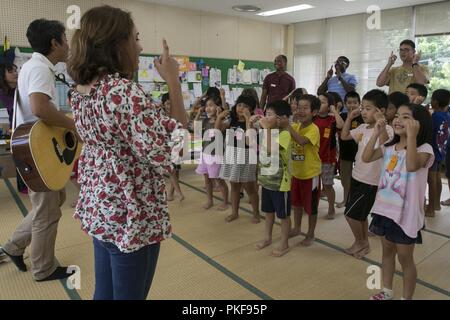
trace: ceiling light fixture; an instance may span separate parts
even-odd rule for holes
[[[257,12],[261,10],[260,8],[255,6],[249,5],[235,5],[237,6],[233,6],[232,9],[239,12]]]
[[[269,16],[283,14],[287,13],[292,12],[309,9],[313,8],[315,7],[308,4],[302,4],[300,5],[289,7],[273,10],[260,13],[256,14],[262,16]]]

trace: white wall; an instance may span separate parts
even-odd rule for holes
[[[279,24],[267,23],[230,16],[221,15],[157,5],[131,0],[24,0],[6,1],[2,0],[0,16],[0,36],[8,35],[12,46],[18,46],[29,47],[25,34],[30,22],[38,18],[56,19],[65,22],[69,16],[66,12],[68,6],[73,5],[81,6],[82,13],[92,7],[104,4],[122,8],[132,13],[140,33],[145,53],[161,53],[161,40],[164,36],[169,43],[173,54],[205,57],[267,61],[272,61],[277,54],[286,54],[286,40],[287,26]],[[72,32],[68,31],[68,37],[71,38]]]

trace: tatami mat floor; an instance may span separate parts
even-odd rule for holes
[[[213,300],[230,299],[236,300],[257,299],[366,299],[375,291],[367,289],[367,268],[372,265],[379,265],[381,260],[381,248],[379,238],[370,238],[371,251],[365,259],[359,260],[344,254],[342,250],[351,244],[352,236],[341,210],[337,209],[336,220],[325,220],[327,202],[321,201],[319,209],[319,219],[316,230],[317,241],[309,248],[298,246],[303,236],[290,239],[291,252],[280,258],[269,257],[271,247],[258,251],[254,249],[255,244],[263,237],[264,221],[257,225],[251,224],[250,206],[246,198],[241,203],[241,218],[231,223],[225,223],[224,219],[228,212],[220,212],[213,208],[207,211],[201,209],[205,199],[202,177],[195,174],[192,165],[185,165],[181,173],[182,188],[186,198],[183,202],[170,202],[170,212],[174,230],[174,238],[163,242],[156,272],[149,298],[154,299],[209,299]],[[76,197],[75,187],[68,183],[67,190],[67,200],[63,208],[63,216],[59,225],[56,247],[56,257],[61,265],[77,265],[81,272],[81,290],[67,290],[65,282],[35,283],[29,273],[21,273],[9,262],[0,264],[0,299],[92,299],[95,282],[94,278],[93,249],[91,239],[80,230],[79,222],[73,219],[70,204]],[[427,218],[426,226],[428,231],[423,232],[423,245],[416,246],[415,255],[418,271],[418,281],[415,299],[450,299],[450,208],[443,207],[432,220]],[[30,207],[29,198],[15,191],[15,180],[2,180],[0,184],[0,243],[5,242]],[[397,265],[398,273],[395,277],[394,289],[398,299],[401,295],[402,281],[399,263]],[[337,179],[335,186],[338,201],[343,197],[340,183]],[[279,238],[280,226],[274,226],[274,245]],[[448,197],[449,192],[445,183],[442,198]]]

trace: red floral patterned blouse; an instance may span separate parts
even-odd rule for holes
[[[180,139],[181,135],[172,135],[175,129],[181,128],[181,124],[163,114],[162,109],[153,106],[140,85],[116,75],[106,75],[95,84],[89,95],[80,94],[73,88],[71,92],[71,105],[78,133],[85,143],[79,162],[79,174],[78,181],[82,187],[74,216],[81,221],[81,228],[90,235],[102,241],[114,243],[122,252],[128,253],[136,251],[143,247],[171,237],[171,227],[165,193],[165,182],[162,174],[171,166],[171,151],[174,144]]]

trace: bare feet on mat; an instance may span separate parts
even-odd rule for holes
[[[272,243],[272,240],[268,240],[267,239],[263,240],[255,245],[255,248],[258,250],[260,250],[268,246]]]
[[[370,251],[370,247],[371,246],[367,245],[357,252],[353,254],[354,257],[358,259],[361,259],[367,255]]]
[[[253,216],[251,221],[252,221],[253,224],[257,224],[260,223],[261,219],[260,215],[256,215],[254,216]]]
[[[315,239],[315,237],[313,236],[306,236],[304,240],[300,243],[303,246],[308,247],[312,245]]]
[[[450,198],[444,201],[442,201],[440,202],[442,206],[450,206]]]
[[[280,257],[284,255],[288,252],[289,252],[290,248],[288,247],[278,247],[280,248],[276,248],[271,252],[271,256],[276,257]]]
[[[206,203],[206,204],[201,207],[206,210],[210,209],[213,205],[213,203],[211,202],[210,202]]]
[[[232,215],[234,214],[227,216],[225,219],[226,222],[231,222],[239,218],[239,215]]]
[[[222,203],[224,204],[222,204],[218,206],[217,205],[217,210],[221,211],[225,211],[229,209],[229,208],[228,204]]]
[[[343,208],[344,208],[346,204],[345,202],[341,202],[341,203],[336,204],[336,208],[340,208],[338,209]]]

